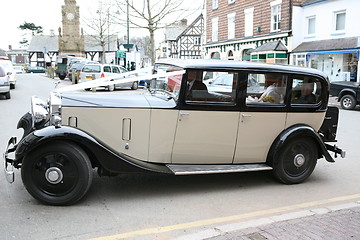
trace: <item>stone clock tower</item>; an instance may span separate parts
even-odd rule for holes
[[[59,28],[59,55],[64,55],[83,56],[85,55],[84,50],[84,37],[82,33],[80,33],[80,21],[79,6],[76,5],[76,0],[65,0],[65,5],[62,6],[62,32]]]

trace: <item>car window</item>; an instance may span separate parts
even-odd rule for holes
[[[120,66],[119,68],[121,73],[127,72],[127,70],[123,67]]]
[[[236,93],[236,85],[238,77],[238,73],[233,72],[211,71],[195,70],[187,70],[187,79],[186,102],[192,102],[221,103],[227,102],[230,103],[235,101]]]
[[[292,85],[291,100],[291,104],[316,104],[320,102],[322,89],[319,79],[313,77],[303,76],[294,76],[293,78]]]
[[[181,86],[181,82],[183,78],[183,73],[180,73],[182,74],[178,74],[169,76],[163,76],[152,79],[150,85],[150,90],[156,92],[159,90],[165,92],[169,94],[177,101],[179,96]],[[157,64],[154,68],[154,74],[159,74],[175,72],[181,71],[180,72],[184,71],[184,69],[174,66]]]
[[[111,67],[109,66],[104,66],[103,71],[106,72],[111,72]]]
[[[112,69],[114,74],[115,73],[120,73],[120,71],[118,67],[113,66]]]
[[[99,65],[85,65],[83,69],[82,68],[82,72],[87,72],[100,73],[101,69],[101,66]]]
[[[246,99],[246,105],[252,105],[254,104],[259,105],[263,105],[284,104],[285,94],[286,94],[287,76],[286,74],[278,73],[249,73],[247,78]]]

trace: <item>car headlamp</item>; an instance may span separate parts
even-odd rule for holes
[[[49,119],[49,113],[47,105],[45,102],[36,96],[33,96],[31,99],[31,111],[33,123],[33,127],[36,129],[37,129],[45,124]]]

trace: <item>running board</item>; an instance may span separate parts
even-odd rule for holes
[[[185,175],[204,174],[227,173],[248,172],[257,171],[272,170],[272,167],[269,166],[265,164],[254,164],[232,165],[190,165],[170,164],[165,165],[176,175]]]

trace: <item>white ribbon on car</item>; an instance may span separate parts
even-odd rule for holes
[[[114,75],[111,76],[88,81],[73,85],[66,86],[53,91],[59,93],[79,90],[83,90],[88,88],[92,88],[101,87],[112,85],[143,80],[156,79],[164,77],[174,76],[177,75],[181,75],[185,73],[185,70],[176,71],[170,72],[163,72],[155,74],[147,74],[140,76],[136,76],[137,74],[147,72],[146,69],[148,68],[144,68],[137,70]]]

